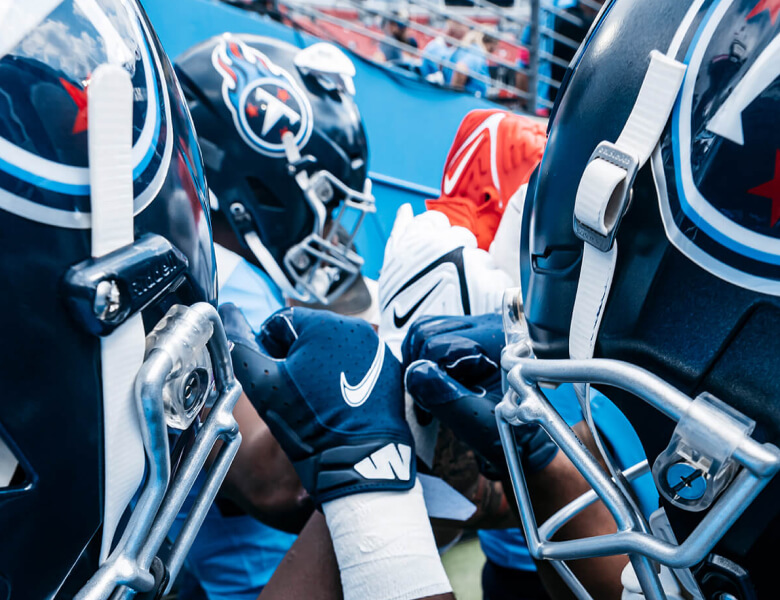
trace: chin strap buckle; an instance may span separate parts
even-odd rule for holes
[[[618,148],[616,144],[604,141],[599,144],[592,154],[586,167],[578,192],[578,201],[575,207],[573,225],[576,236],[604,253],[611,249],[621,220],[630,203],[631,191],[639,166],[639,161],[637,157]],[[604,189],[612,190],[608,200],[605,204],[600,201]]]

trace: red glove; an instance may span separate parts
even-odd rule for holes
[[[461,123],[446,161],[442,183],[442,194],[440,198],[426,202],[428,209],[440,211],[448,217],[451,225],[465,227],[476,235],[479,249],[488,250],[510,199],[528,179],[541,158],[546,141],[545,127],[532,119],[497,109],[483,110],[469,112]]]

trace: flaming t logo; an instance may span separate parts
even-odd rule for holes
[[[212,52],[212,63],[223,79],[222,92],[223,98],[233,117],[237,130],[247,144],[260,153],[272,156],[284,156],[284,149],[281,139],[285,133],[292,132],[297,145],[300,149],[308,142],[312,129],[312,108],[305,93],[290,74],[274,63],[265,54],[226,34]]]

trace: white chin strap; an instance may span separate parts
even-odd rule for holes
[[[585,242],[569,337],[569,352],[572,359],[593,359],[595,345],[616,267],[618,250],[615,235],[629,202],[634,178],[657,145],[675,102],[687,67],[673,58],[655,50],[650,53],[650,64],[633,108],[620,135],[614,143],[604,142],[598,145],[584,171],[577,190],[574,209],[574,232]],[[588,384],[578,382],[575,386],[585,420],[613,478],[638,516],[642,514],[625,479],[611,460],[595,426],[591,410]],[[631,555],[631,564],[655,590],[648,590],[653,597],[659,597],[661,585],[649,559],[640,555]]]
[[[129,73],[120,67],[104,63],[93,72],[88,89],[88,142],[92,228],[92,256],[97,258],[134,242],[132,152],[133,92]],[[121,517],[142,481],[145,461],[143,444],[133,392],[134,381],[143,362],[145,346],[145,333],[141,314],[131,317],[108,336],[101,338],[101,372],[104,428],[104,509],[103,534],[100,558],[101,564],[108,557],[116,530]]]
[[[304,299],[294,288],[268,249],[262,242],[256,231],[250,231],[244,235],[244,239],[247,245],[260,264],[280,289],[285,297],[303,301]]]
[[[583,173],[576,195],[574,214],[578,236],[585,240],[581,271],[572,319],[569,348],[571,359],[592,359],[605,304],[608,297],[617,258],[617,243],[613,240],[622,214],[626,210],[634,175],[644,164],[657,144],[671,112],[685,73],[685,65],[657,51],[652,51],[649,67],[635,104],[620,135],[614,144],[604,142],[600,144]]]

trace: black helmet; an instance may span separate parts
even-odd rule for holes
[[[170,64],[139,5],[129,0],[65,0],[58,2],[6,2],[0,18],[0,275],[3,290],[0,317],[4,349],[0,366],[3,390],[0,414],[0,598],[21,600],[72,596],[80,588],[84,598],[107,598],[120,583],[145,592],[163,583],[166,567],[154,558],[175,515],[159,516],[152,534],[152,522],[162,502],[187,493],[206,456],[191,456],[189,477],[169,484],[172,466],[165,423],[190,431],[184,439],[192,443],[192,424],[215,380],[219,394],[215,410],[227,421],[195,436],[194,447],[207,454],[217,435],[232,437],[230,411],[239,387],[232,378],[226,340],[216,313],[215,265],[209,219],[208,193],[193,126]],[[177,554],[186,551],[184,539]]]
[[[186,52],[176,64],[202,146],[209,183],[217,205],[243,246],[249,249],[263,268],[290,298],[309,303],[330,304],[358,279],[363,261],[351,243],[366,213],[375,210],[367,173],[368,150],[363,124],[352,96],[354,65],[340,50],[323,42],[302,50],[284,42],[257,36],[225,34],[202,43]],[[343,215],[347,208],[357,211],[357,217]]]
[[[758,566],[769,557],[776,563],[778,481],[751,502],[777,471],[780,439],[780,65],[780,24],[777,3],[755,0],[648,0],[607,2],[571,64],[551,116],[548,144],[536,177],[529,186],[521,246],[523,305],[536,359],[518,368],[527,380],[566,380],[600,385],[628,416],[642,440],[680,547],[668,546],[670,533],[631,547],[610,538],[610,547],[678,567],[693,567],[704,597],[751,598],[748,571],[762,598],[774,594],[774,575]],[[572,459],[583,472],[595,472],[580,459]]]

